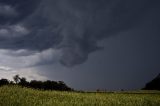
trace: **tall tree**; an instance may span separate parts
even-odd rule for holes
[[[13,77],[13,78],[16,84],[19,82],[20,82],[20,78],[18,74],[14,76]]]

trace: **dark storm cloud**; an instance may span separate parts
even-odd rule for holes
[[[102,48],[97,45],[98,41],[113,35],[122,31],[130,29],[138,25],[147,15],[150,10],[157,8],[155,11],[159,11],[158,5],[159,7],[160,2],[156,1],[146,0],[89,0],[40,0],[42,1],[36,0],[0,0],[1,5],[8,5],[17,10],[18,16],[13,15],[13,17],[8,17],[4,15],[2,16],[0,21],[1,27],[8,27],[7,23],[22,24],[21,29],[23,28],[24,30],[19,31],[14,31],[17,35],[22,33],[22,36],[7,38],[0,35],[0,47],[7,49],[26,49],[36,51],[42,51],[51,48],[57,49],[61,50],[62,54],[63,54],[60,60],[61,63],[66,66],[73,66],[77,64],[81,64],[87,60],[89,54]],[[6,34],[8,30],[0,30],[0,33]],[[29,33],[23,33],[23,32],[25,31]]]
[[[15,9],[13,10],[17,12],[17,14],[16,15],[8,16],[4,14],[1,14],[0,12],[0,25],[9,24],[13,24],[18,22],[22,20],[28,16],[29,14],[33,13],[35,9],[36,9],[38,5],[41,1],[42,0],[0,0],[0,8],[1,6],[4,7],[2,6],[6,7],[6,10],[8,10],[10,8]],[[4,11],[4,12],[8,12],[9,11]]]

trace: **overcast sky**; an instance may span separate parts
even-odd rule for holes
[[[29,80],[37,79],[35,80],[62,80],[68,85],[76,89],[87,90],[106,89],[111,90],[130,89],[141,89],[147,82],[151,80],[160,73],[160,16],[160,1],[156,0],[0,0],[0,78],[5,78],[12,79],[12,76],[18,74],[25,77]]]

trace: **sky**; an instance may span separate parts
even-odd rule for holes
[[[94,90],[98,89],[115,90],[123,89],[128,90],[140,89],[144,87],[147,82],[151,80],[160,73],[160,19],[160,6],[160,1],[156,0],[0,0],[0,78],[7,78],[11,80],[14,75],[18,74],[21,76],[25,77],[29,80],[48,80],[63,81],[72,88],[80,90]]]

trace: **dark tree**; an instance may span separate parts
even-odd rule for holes
[[[0,86],[4,85],[8,85],[9,83],[8,79],[1,79],[0,82]]]
[[[21,77],[18,75],[16,75],[13,77],[14,81],[15,82],[11,81],[10,82],[6,79],[1,79],[0,82],[0,86],[9,84],[12,85],[19,85],[23,87],[28,87],[36,89],[45,90],[52,90],[67,91],[74,91],[73,89],[69,87],[62,81],[57,81],[59,82],[55,81],[48,80],[46,81],[42,81],[32,80],[29,82],[27,81],[25,77]]]
[[[29,84],[29,87],[37,89],[44,89],[43,84],[43,82],[41,81],[32,80]]]
[[[9,84],[11,85],[14,85],[14,82],[12,81],[11,80]]]
[[[145,88],[142,89],[147,90],[160,90],[160,73],[158,76],[148,83],[146,84]]]
[[[23,77],[19,79],[19,83],[18,84],[22,86],[26,86],[25,87],[29,85],[29,82],[27,82],[25,77]]]
[[[19,84],[17,83],[21,80],[20,79],[19,75],[15,75],[14,77],[13,75],[13,78],[16,84]]]

